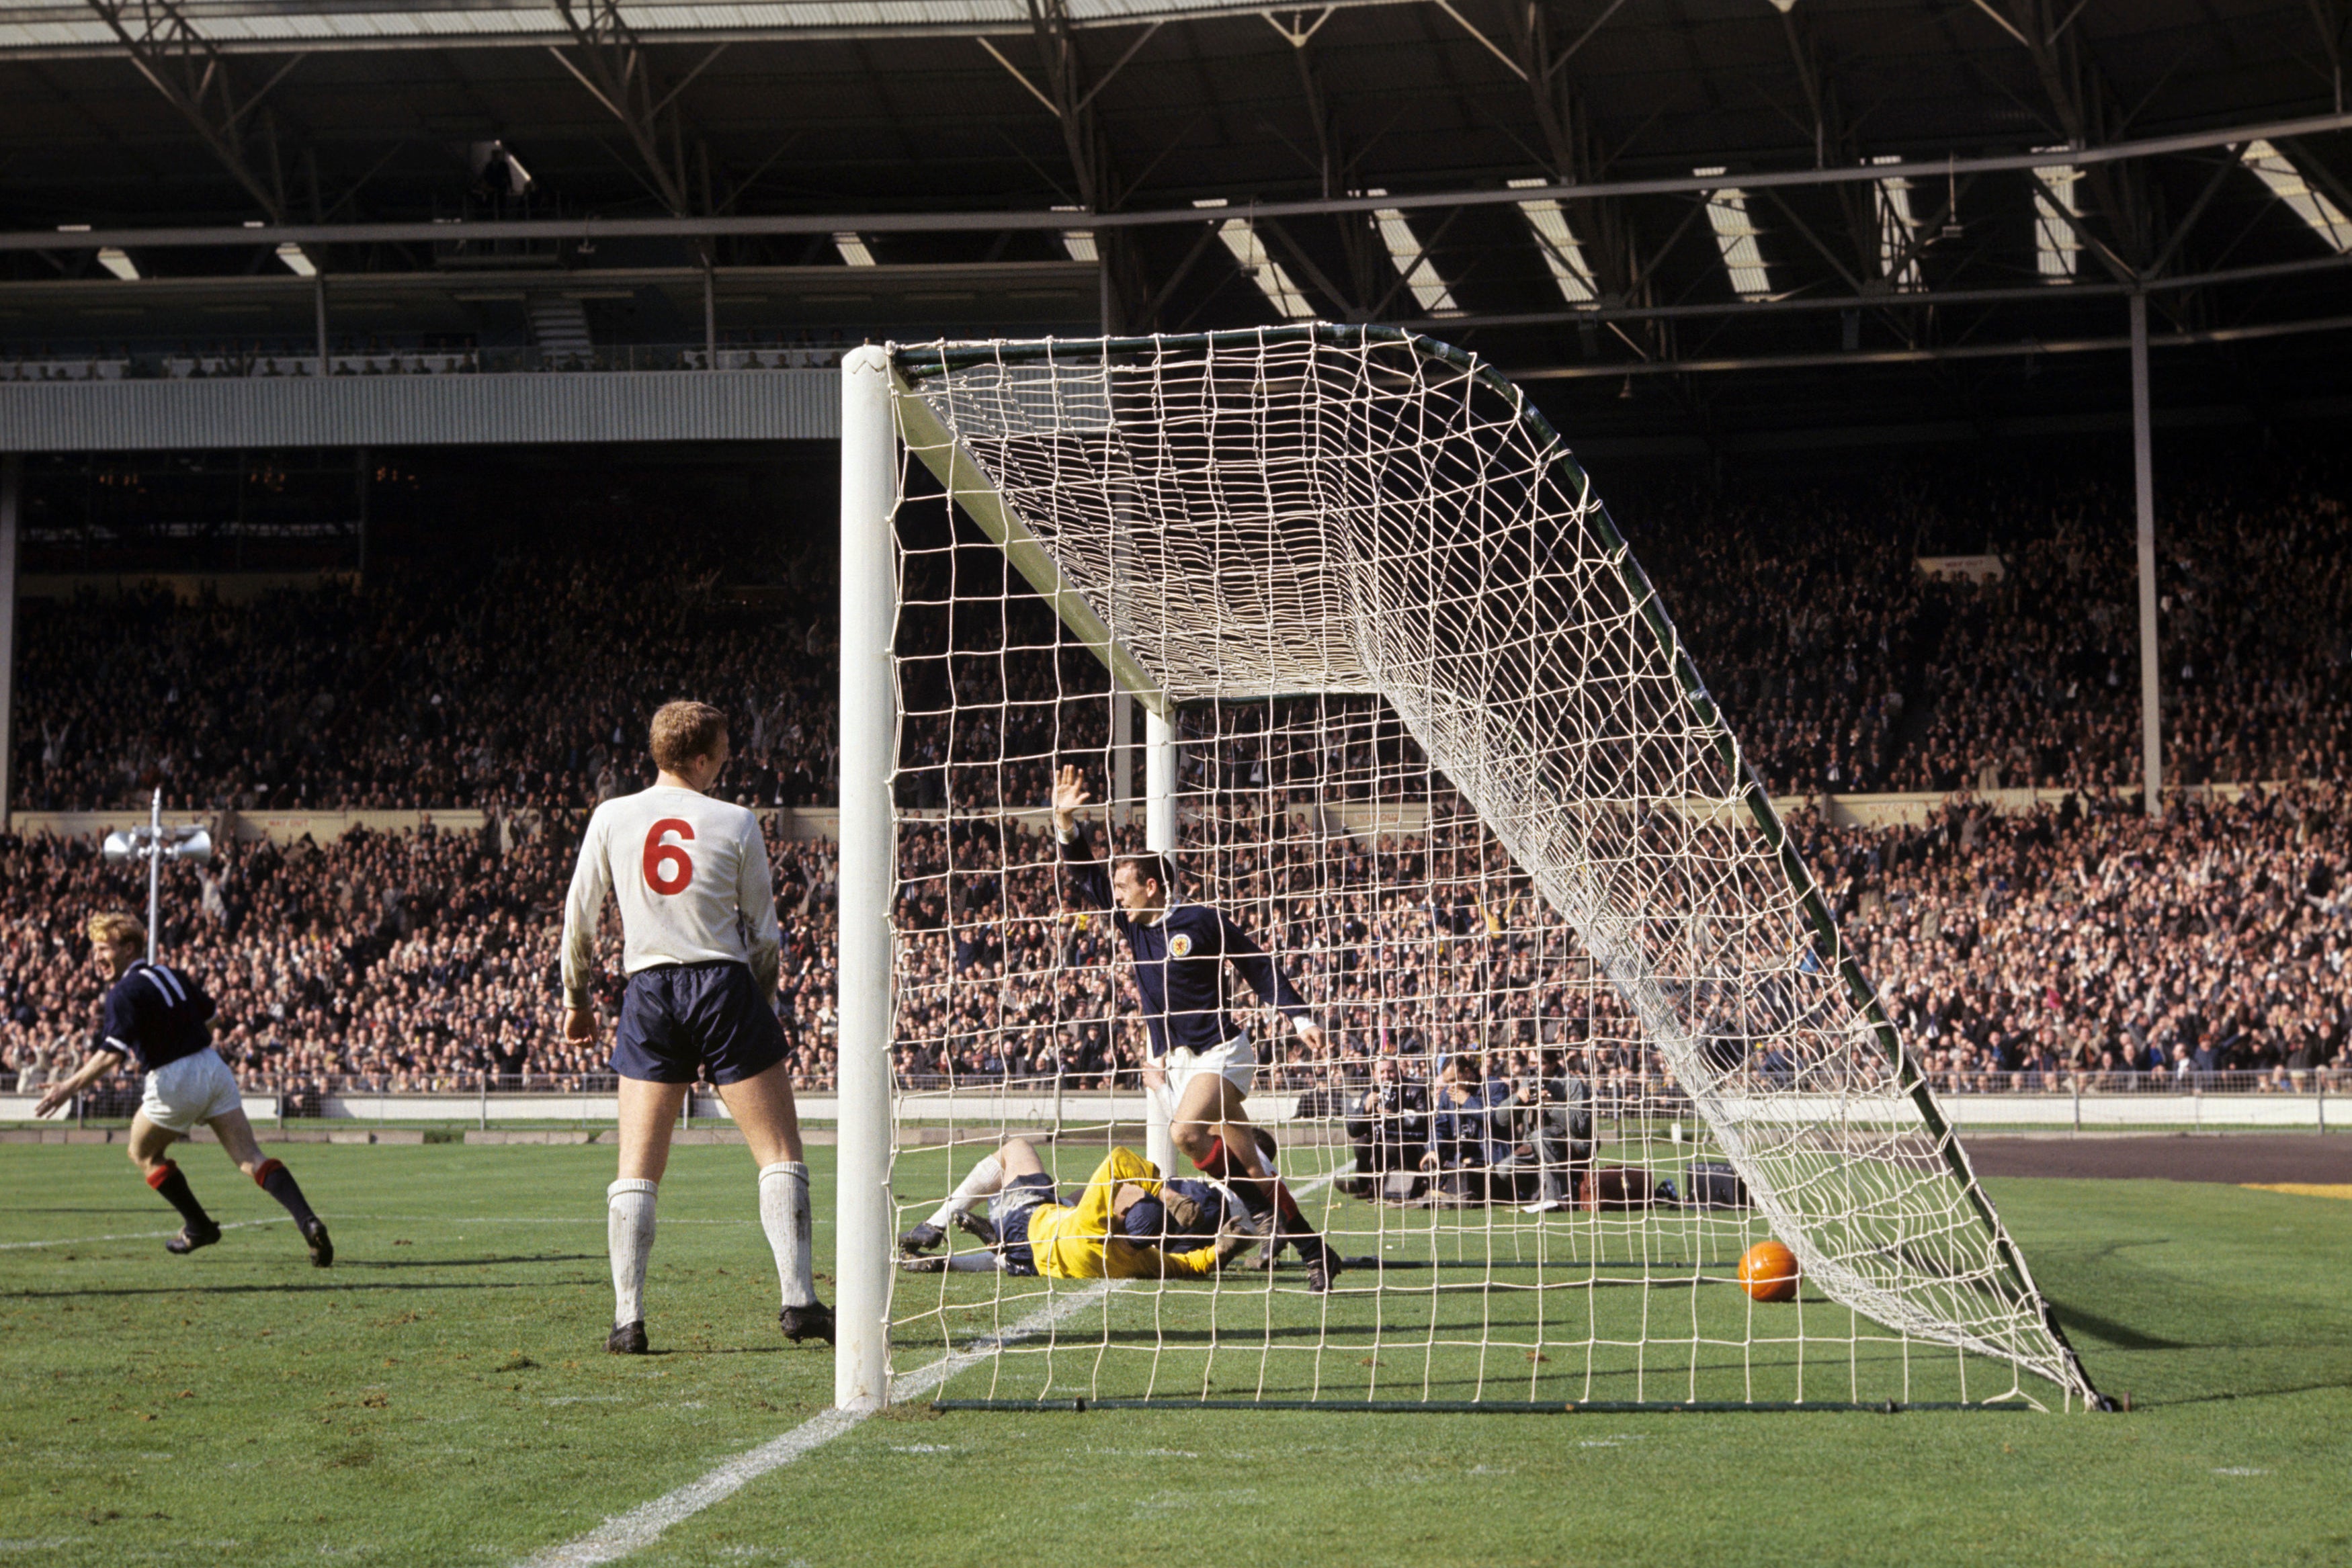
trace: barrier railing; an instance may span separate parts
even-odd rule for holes
[[[1971,1073],[1938,1076],[1935,1087],[1953,1123],[1965,1130],[2014,1127],[2081,1132],[2245,1128],[2330,1130],[2331,1103],[2352,1089],[2352,1068],[2143,1073]],[[513,1075],[341,1075],[280,1082],[265,1073],[245,1075],[247,1115],[281,1125],[326,1123],[610,1124],[617,1115],[616,1082],[610,1074]],[[1114,1074],[901,1076],[898,1113],[901,1123],[1035,1127],[1142,1123],[1144,1102],[1139,1077],[1129,1070]],[[1726,1084],[1722,1099],[1730,1114],[1771,1122],[1867,1121],[1878,1101],[1752,1075]],[[1356,1111],[1370,1082],[1349,1073],[1313,1081],[1280,1070],[1267,1072],[1248,1103],[1254,1118],[1268,1124],[1340,1122]],[[1591,1082],[1595,1113],[1605,1123],[1673,1119],[1689,1114],[1688,1099],[1669,1078],[1603,1074]],[[86,1093],[60,1124],[125,1120],[138,1108],[137,1086],[119,1080]],[[28,1123],[39,1091],[0,1072],[0,1123]],[[837,1106],[831,1087],[809,1084],[797,1092],[801,1118],[818,1126],[834,1121]],[[724,1104],[705,1086],[691,1099],[690,1120],[727,1121]],[[2348,1114],[2339,1103],[2332,1111],[2339,1126]]]

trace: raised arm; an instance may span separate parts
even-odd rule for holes
[[[1076,902],[1085,908],[1109,909],[1113,903],[1107,861],[1097,858],[1076,813],[1090,799],[1075,766],[1062,767],[1055,785],[1052,806],[1056,843]]]

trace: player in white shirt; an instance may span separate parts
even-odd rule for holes
[[[705,703],[671,702],[653,716],[650,747],[660,772],[653,788],[599,805],[587,826],[567,902],[562,961],[566,1040],[585,1044],[598,1032],[593,996],[597,928],[608,891],[619,903],[627,979],[611,1062],[619,1079],[619,1173],[608,1191],[608,1235],[617,1306],[607,1349],[618,1354],[646,1353],[642,1290],[655,1231],[656,1196],[685,1096],[706,1067],[759,1166],[760,1217],[775,1255],[783,1297],[779,1323],[789,1339],[834,1341],[833,1312],[813,1291],[809,1184],[781,1027],[772,1005],[778,979],[779,936],[763,837],[751,811],[706,795],[730,758],[726,716]]]

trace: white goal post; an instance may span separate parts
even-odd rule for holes
[[[1564,442],[1515,386],[1469,355],[1392,329],[1317,325],[1178,338],[863,347],[843,364],[837,1404],[870,1409],[888,1399],[893,1254],[894,901],[899,894],[899,511],[916,463],[1146,713],[1146,841],[1176,848],[1179,718],[1222,704],[1349,699],[1391,716],[1559,928],[1574,934],[1596,975],[1813,1288],[1905,1342],[1947,1346],[2042,1380],[2062,1405],[2105,1407],[1926,1082],[1837,928],[1808,869],[1694,667],[1671,619]]]

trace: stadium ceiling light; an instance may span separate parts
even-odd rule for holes
[[[1734,289],[1742,300],[1753,301],[1769,298],[1772,290],[1758,241],[1759,231],[1748,214],[1747,192],[1737,186],[1723,186],[1706,193],[1706,213]],[[1694,177],[1707,178],[1727,173],[1725,166],[1695,167]]]
[[[1060,235],[1061,244],[1072,260],[1088,264],[1097,264],[1099,258],[1094,233],[1091,229],[1064,229]],[[1084,210],[1076,205],[1055,205],[1050,210],[1066,213],[1078,213]]]
[[[832,237],[837,250],[845,264],[854,267],[874,267],[877,262],[858,233],[843,231],[835,233]]]
[[[1599,293],[1594,275],[1567,219],[1562,204],[1553,197],[1525,199],[1517,204],[1536,236],[1549,269],[1563,298],[1571,305],[1597,305]],[[1549,183],[1543,176],[1506,182],[1511,189],[1528,189]]]
[[[277,246],[275,253],[279,261],[299,277],[309,278],[318,277],[319,269],[298,243],[289,242]]]
[[[2339,256],[2352,250],[2352,222],[2327,194],[2312,187],[2290,160],[2268,140],[2257,138],[2246,143],[2240,154],[2242,162],[2252,172],[2315,234]]]
[[[2034,192],[2037,274],[2047,283],[2071,282],[2078,273],[2081,240],[2074,225],[2081,211],[2074,188],[2084,173],[2079,166],[2065,163],[2035,166],[2032,172],[2047,189]],[[2063,146],[2035,149],[2041,152],[2064,152]]]
[[[1248,219],[1236,216],[1224,218],[1218,228],[1220,238],[1279,315],[1289,320],[1311,320],[1317,314],[1295,281],[1265,248]],[[1197,209],[1217,210],[1229,205],[1224,198],[1196,200],[1192,204]]]
[[[1391,207],[1374,210],[1375,227],[1398,273],[1414,295],[1424,315],[1440,318],[1458,315],[1461,311],[1402,211]],[[1387,195],[1386,190],[1375,188],[1365,191],[1366,196],[1378,197]]]
[[[1925,285],[1913,241],[1918,226],[1910,204],[1911,182],[1902,176],[1889,176],[1873,183],[1879,248],[1881,277],[1898,290],[1917,290]],[[1879,156],[1866,161],[1874,166],[1902,162],[1900,156]]]
[[[120,247],[102,247],[98,253],[97,259],[101,267],[119,279],[138,280],[141,275],[135,264],[127,253]]]

